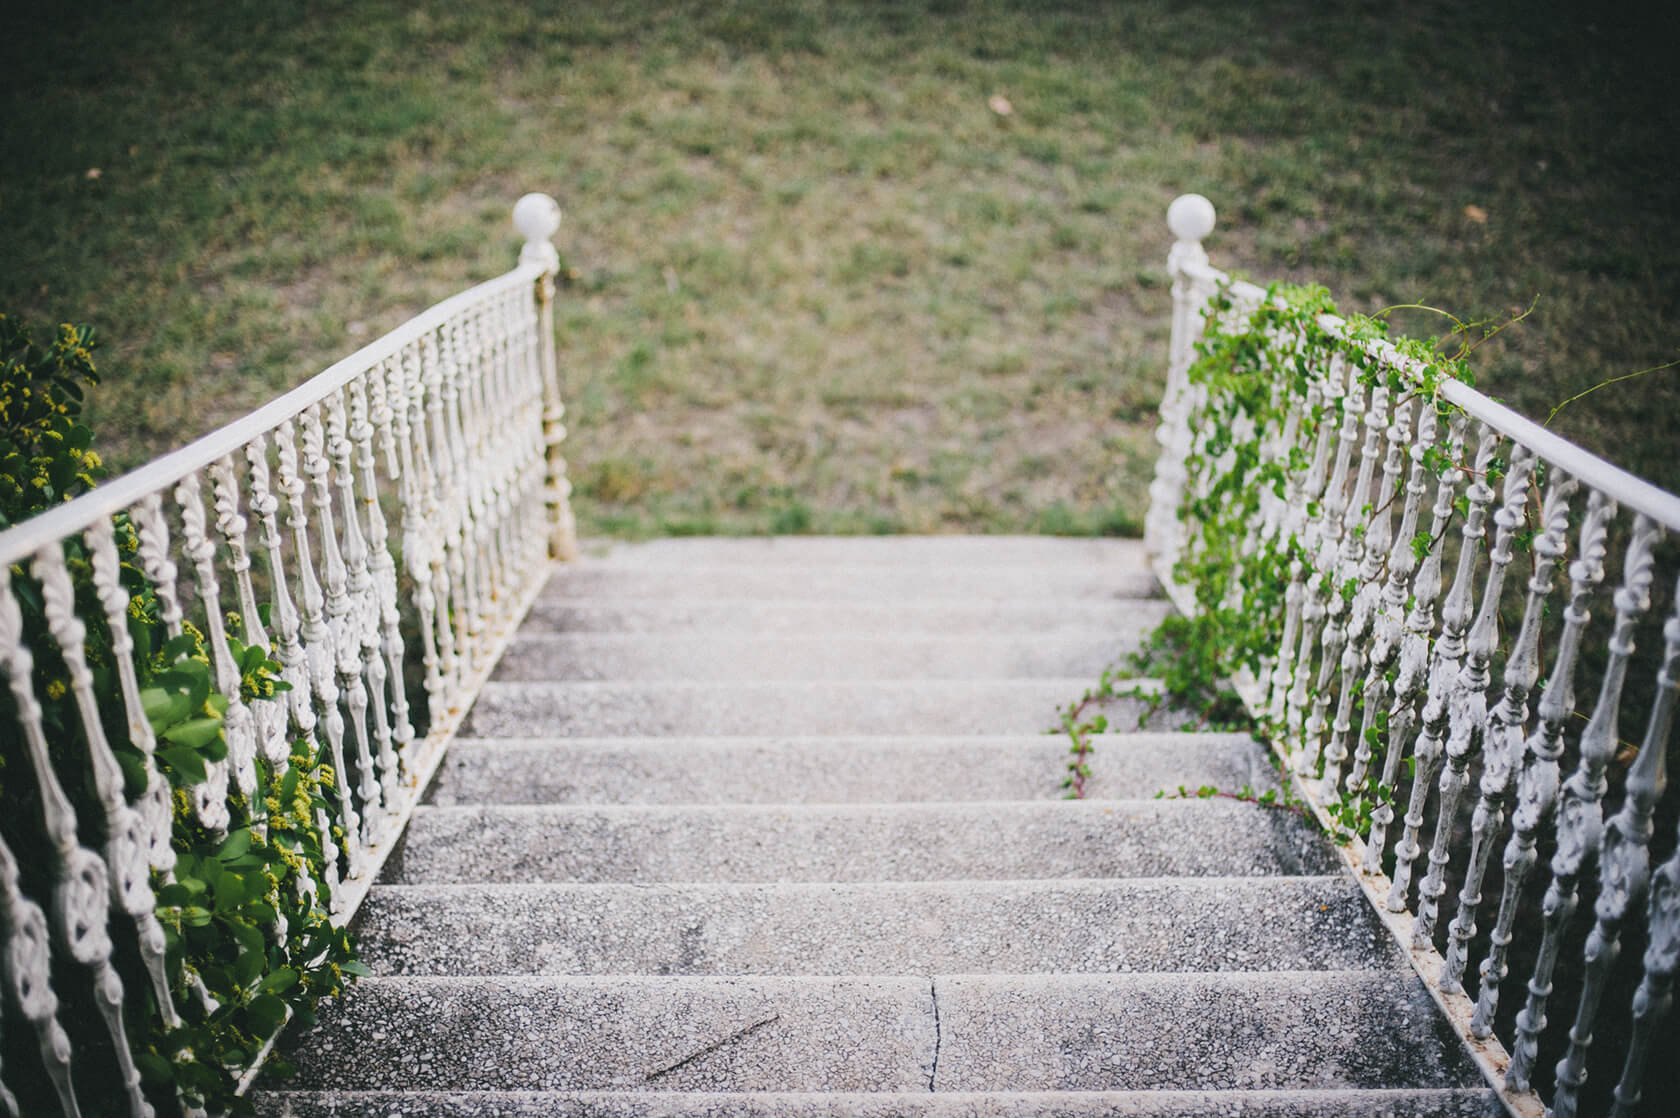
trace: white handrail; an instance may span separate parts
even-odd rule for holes
[[[117,478],[105,482],[73,500],[0,532],[0,563],[20,562],[45,544],[81,532],[100,518],[112,516],[246,445],[255,436],[268,433],[285,420],[294,419],[361,374],[447,322],[461,310],[500,294],[537,282],[546,272],[541,263],[523,263],[508,273],[443,300],[387,334],[371,342],[291,390],[241,418]]]

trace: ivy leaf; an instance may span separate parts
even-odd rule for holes
[[[261,982],[260,989],[265,993],[278,994],[290,989],[297,984],[300,977],[298,971],[290,967],[280,967],[272,972]]]
[[[204,762],[196,750],[185,746],[158,749],[155,756],[166,764],[170,772],[178,778],[177,785],[194,785],[203,783],[207,775]]]
[[[144,1081],[150,1083],[162,1085],[173,1083],[175,1079],[175,1068],[171,1062],[155,1052],[149,1051],[135,1053],[134,1059]]]
[[[192,709],[188,697],[178,692],[171,692],[159,687],[149,687],[141,690],[140,697],[143,711],[155,731],[174,724],[187,716]]]
[[[234,980],[241,989],[248,988],[257,981],[267,963],[267,959],[262,951],[247,951],[241,954],[233,967]]]
[[[174,726],[163,732],[162,737],[166,740],[195,750],[201,749],[212,741],[221,732],[222,720],[218,717],[204,717],[190,720]]]
[[[254,1032],[265,1039],[274,1033],[285,1020],[286,1012],[285,1003],[276,995],[264,993],[253,999],[246,1011]]]
[[[253,838],[252,833],[249,828],[240,828],[231,832],[217,849],[217,854],[222,860],[227,861],[240,856],[250,849]]]

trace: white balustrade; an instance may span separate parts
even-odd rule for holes
[[[77,1091],[121,1092],[130,1115],[151,1114],[123,1022],[144,1010],[117,973],[119,957],[139,958],[136,974],[166,1027],[180,1022],[167,974],[154,887],[172,882],[174,809],[144,695],[159,649],[137,649],[130,623],[156,625],[159,640],[198,634],[222,699],[227,760],[209,762],[185,801],[197,826],[225,832],[235,806],[261,830],[268,796],[297,757],[320,757],[329,804],[315,819],[326,861],[321,904],[340,925],[352,917],[492,663],[556,559],[575,555],[552,315],[559,209],[549,197],[529,194],[514,210],[525,244],[513,271],[443,302],[242,420],[0,534],[0,663],[9,696],[0,707],[7,791],[39,814],[7,834],[31,833],[29,857],[0,841],[0,969],[10,1004],[36,1038],[37,1069],[0,1068],[0,1112],[18,1112],[14,1074],[24,1074],[65,1115],[80,1114]],[[278,664],[279,692],[248,686],[250,646]],[[98,1008],[98,1022],[62,1020],[66,994],[53,983],[75,982],[74,1002]],[[79,835],[78,812],[101,819],[97,851]],[[97,1027],[110,1043],[85,1053],[71,1038]],[[40,664],[62,665],[63,681],[42,681]],[[421,684],[414,696],[404,688],[411,657]]]
[[[1248,539],[1228,562],[1244,582],[1219,599],[1275,635],[1234,681],[1327,827],[1343,830],[1349,864],[1509,1107],[1518,1114],[1576,1115],[1595,1076],[1615,1114],[1632,1115],[1680,964],[1680,856],[1670,824],[1680,805],[1662,800],[1680,661],[1680,611],[1651,617],[1652,589],[1680,576],[1660,539],[1680,529],[1680,499],[1618,469],[1452,379],[1443,379],[1372,332],[1320,313],[1297,336],[1288,315],[1249,316],[1279,296],[1211,268],[1200,243],[1214,225],[1206,199],[1187,195],[1170,209],[1173,330],[1147,539],[1166,591],[1182,609],[1197,610],[1209,589],[1181,581],[1210,558],[1195,514],[1226,471],[1281,466],[1280,496],[1259,499],[1240,528]],[[1300,401],[1279,400],[1284,374],[1244,399],[1273,399],[1264,414],[1234,413],[1196,368],[1199,330],[1243,331],[1306,385]],[[1257,440],[1254,457],[1207,451],[1217,424]],[[1637,716],[1644,735],[1636,746],[1619,737],[1619,719]],[[1264,545],[1276,560],[1263,587],[1251,557]],[[1576,709],[1576,690],[1586,676],[1598,693],[1590,711]],[[1536,1063],[1544,1046],[1562,1053],[1554,1075],[1540,1075]],[[1594,1039],[1613,1027],[1620,1046],[1595,1060]],[[1524,997],[1514,1022],[1500,1016],[1501,994]],[[1621,958],[1627,938],[1644,944],[1643,959]],[[1603,576],[1612,558],[1623,572],[1612,593]]]

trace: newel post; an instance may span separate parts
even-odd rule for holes
[[[569,502],[571,488],[561,447],[566,434],[563,419],[565,410],[560,390],[553,316],[555,278],[559,268],[559,255],[551,240],[561,225],[561,211],[556,201],[546,194],[532,193],[521,197],[513,209],[513,225],[526,238],[519,257],[521,265],[535,263],[545,269],[535,284],[535,301],[538,315],[539,355],[543,385],[543,430],[546,453],[545,504],[548,516],[550,557],[569,561],[577,556],[576,526]]]
[[[1186,269],[1207,266],[1208,256],[1200,243],[1215,227],[1215,211],[1210,201],[1198,194],[1185,194],[1175,199],[1168,209],[1167,223],[1176,240],[1167,258],[1173,302],[1168,368],[1156,437],[1161,447],[1154,479],[1150,487],[1151,505],[1146,522],[1146,545],[1163,583],[1168,583],[1179,549],[1182,531],[1176,520],[1187,477],[1185,463],[1191,445],[1187,417],[1190,404],[1186,371],[1190,365],[1199,324],[1200,287]]]

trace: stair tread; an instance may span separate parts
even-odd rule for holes
[[[1299,875],[1332,872],[1339,860],[1304,822],[1288,814],[1230,800],[1049,801],[1040,802],[815,804],[575,805],[423,806],[416,809],[405,840],[389,861],[383,878],[390,883],[469,881],[829,881],[1064,878],[1159,876]]]
[[[549,594],[535,601],[522,626],[521,632],[623,632],[656,633],[695,631],[708,633],[953,634],[1037,633],[1087,630],[1094,626],[1140,634],[1152,630],[1171,607],[1157,599],[1096,599],[1073,597],[952,599],[908,599],[891,602],[859,601],[840,602],[817,599],[745,597],[696,600],[592,596],[572,598]]]
[[[1313,877],[882,883],[617,885],[376,885],[359,916],[358,938],[364,961],[379,974],[475,975],[556,974],[818,975],[952,972],[989,973],[1394,969],[1406,962],[1356,884],[1343,875]]]
[[[1484,1088],[1450,1088],[1198,1091],[914,1092],[591,1092],[282,1091],[257,1100],[257,1112],[267,1118],[361,1118],[398,1104],[406,1118],[720,1118],[895,1118],[906,1114],[931,1118],[1091,1118],[1121,1114],[1150,1118],[1203,1118],[1214,1113],[1259,1118],[1504,1118],[1505,1112],[1494,1091]]]
[[[502,681],[571,680],[693,680],[697,681],[943,679],[1095,676],[1139,647],[1144,630],[1138,625],[1128,633],[1106,628],[1071,629],[1051,634],[845,634],[821,633],[721,634],[675,633],[657,636],[627,633],[532,633],[515,636],[492,677]]]
[[[737,562],[655,567],[586,559],[557,568],[539,598],[589,597],[607,595],[661,599],[751,598],[891,602],[901,599],[964,600],[974,598],[1069,598],[1103,600],[1148,598],[1156,592],[1156,579],[1146,566],[1092,562],[1070,564],[874,563],[811,562],[789,565]]]
[[[1059,726],[1059,712],[1091,686],[1089,678],[1050,678],[1046,679],[733,682],[493,682],[486,684],[462,726],[464,734],[479,737],[658,735],[766,735],[794,729],[807,733],[856,734],[983,734],[1043,732]],[[1142,699],[1118,697],[1102,705],[1115,729],[1133,729],[1148,706]],[[1162,712],[1150,725],[1169,729],[1184,722],[1186,715]],[[1159,686],[1152,681],[1134,680],[1122,686],[1147,689]]]
[[[427,800],[440,806],[518,801],[525,803],[613,803],[973,801],[1016,800],[1033,793],[1054,795],[1066,773],[1070,743],[1064,734],[952,736],[467,739],[453,742]],[[1246,734],[1115,733],[1093,736],[1086,799],[1146,798],[1163,789],[1200,786],[1272,788],[1277,780],[1263,747]]]
[[[712,562],[730,562],[751,564],[784,563],[802,566],[813,561],[853,563],[976,563],[1017,564],[1096,563],[1143,568],[1148,564],[1143,542],[1135,539],[992,535],[900,535],[896,536],[807,536],[666,538],[633,543],[615,543],[589,551],[589,557],[624,565],[683,565]]]
[[[823,1090],[848,1091],[1331,1088],[1475,1086],[1479,1075],[1414,974],[1360,971],[1143,975],[927,976],[703,978],[664,977],[372,978],[327,1007],[293,1052],[299,1089],[343,1082],[350,1067],[367,1087],[454,1090]]]

